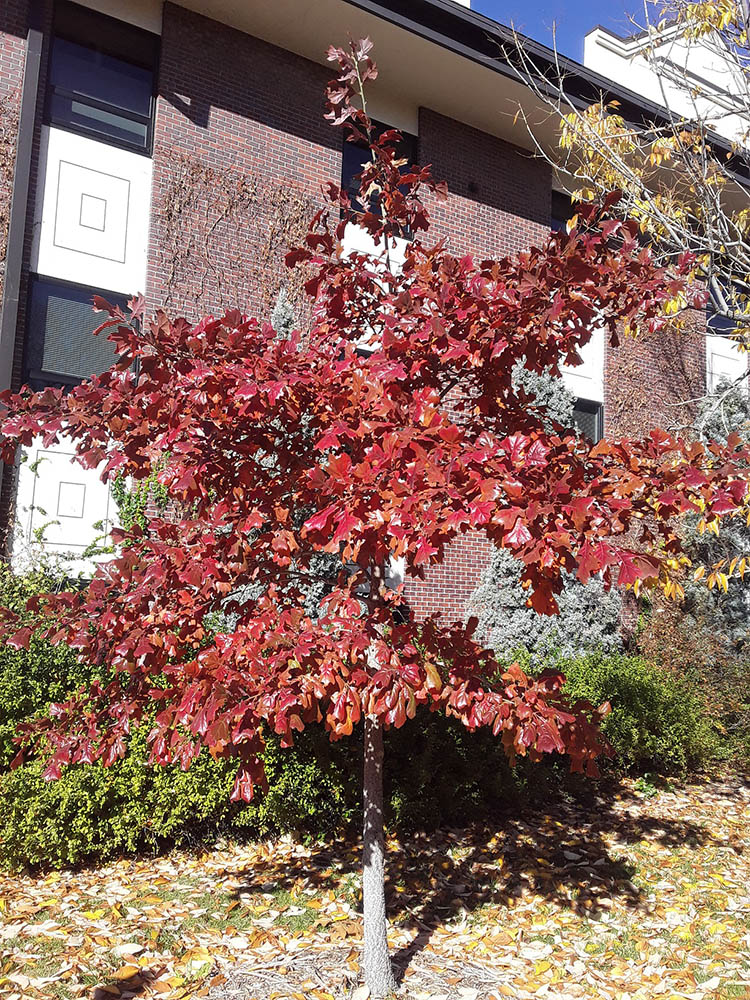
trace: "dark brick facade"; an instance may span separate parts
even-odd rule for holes
[[[657,427],[669,430],[689,428],[695,418],[695,400],[704,390],[706,369],[705,315],[693,312],[686,322],[685,329],[634,338],[623,338],[617,348],[607,347],[605,362],[605,434],[609,437],[640,436]]]
[[[236,305],[249,313],[269,315],[283,272],[281,258],[290,238],[302,233],[325,179],[339,178],[341,167],[341,134],[324,120],[324,87],[331,74],[325,68],[231,28],[169,3],[165,4],[154,147],[154,178],[148,287],[148,302],[191,317]]]
[[[419,155],[422,163],[431,164],[436,178],[447,182],[450,196],[447,202],[433,201],[430,206],[434,234],[447,237],[450,247],[461,253],[469,252],[479,259],[514,253],[546,239],[549,233],[551,206],[551,171],[544,162],[521,149],[428,109],[422,108],[419,114]]]

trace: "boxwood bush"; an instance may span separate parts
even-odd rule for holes
[[[666,671],[638,656],[592,654],[567,661],[560,666],[566,676],[565,692],[573,699],[586,699],[596,706],[608,700],[612,705],[612,711],[605,719],[602,727],[616,754],[616,764],[624,770],[649,770],[665,774],[680,774],[701,767],[718,754],[720,749],[717,732],[702,702],[689,686]]]

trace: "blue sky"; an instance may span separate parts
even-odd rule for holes
[[[619,34],[626,34],[634,30],[628,19],[627,12],[642,13],[642,0],[540,0],[481,0],[472,0],[472,8],[506,25],[512,22],[519,31],[539,41],[552,46],[552,24],[557,24],[557,47],[562,53],[582,62],[583,56],[583,36],[598,23]]]

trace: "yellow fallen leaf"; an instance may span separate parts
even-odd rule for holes
[[[137,965],[129,964],[125,964],[112,973],[113,978],[119,981],[132,978],[140,974],[140,969]]]

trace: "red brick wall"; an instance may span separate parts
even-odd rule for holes
[[[447,181],[450,194],[449,201],[430,203],[434,232],[448,237],[450,247],[457,252],[473,254],[480,259],[486,256],[499,257],[522,250],[545,239],[549,233],[551,206],[551,171],[544,162],[521,149],[459,122],[422,107],[419,117],[419,156],[422,163],[431,164],[435,178]]]
[[[427,109],[421,109],[419,121],[419,155],[422,163],[431,163],[435,177],[448,183],[450,196],[447,202],[434,202],[430,204],[435,235],[447,236],[451,248],[458,253],[470,252],[477,257],[501,257],[540,243],[548,237],[551,205],[551,176],[547,165],[512,145]],[[449,619],[463,620],[467,601],[489,562],[492,546],[481,533],[459,537],[451,546],[443,563],[428,570],[425,580],[407,580],[406,593],[412,612],[420,618],[436,612]]]
[[[25,60],[25,54],[29,7],[27,0],[5,0],[0,6],[0,309],[2,305],[2,294],[10,208],[18,129],[18,121]]]
[[[281,261],[289,239],[301,232],[320,197],[322,182],[340,177],[341,132],[324,121],[324,87],[331,73],[324,67],[167,2],[164,13],[154,151],[154,173],[148,303],[194,318],[202,313],[238,306],[244,311],[269,315],[284,271]]]
[[[605,433],[607,437],[642,436],[655,427],[671,430],[689,428],[695,416],[695,399],[705,393],[706,371],[705,315],[695,312],[689,318],[685,329],[623,339],[617,348],[607,347],[605,363]]]

